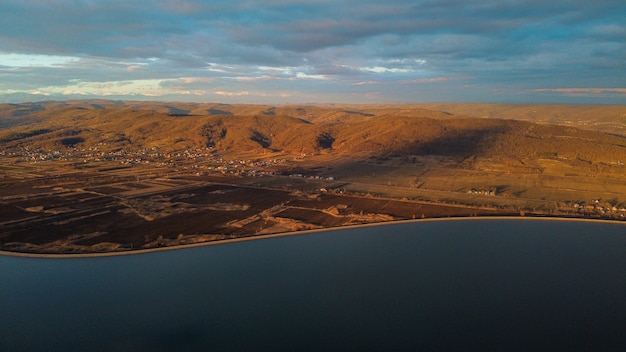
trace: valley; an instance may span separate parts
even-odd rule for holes
[[[619,220],[626,218],[626,139],[617,127],[608,135],[603,124],[596,129],[584,123],[598,113],[619,125],[623,107],[583,107],[587,120],[573,106],[561,108],[561,118],[571,122],[558,124],[520,119],[520,108],[491,107],[501,118],[481,118],[451,113],[428,105],[294,106],[273,106],[92,101],[2,104],[0,138],[0,250],[31,253],[103,253],[159,248],[287,232],[399,220],[467,216],[548,216]],[[552,111],[553,107],[530,106],[535,111]],[[580,121],[579,129],[570,121]]]

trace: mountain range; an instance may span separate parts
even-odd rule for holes
[[[268,152],[294,154],[350,156],[435,155],[463,160],[470,158],[504,158],[518,160],[535,156],[552,156],[567,160],[611,163],[617,160],[626,161],[626,139],[623,135],[624,107],[588,106],[514,106],[462,104],[287,105],[283,106],[145,102],[96,100],[0,104],[0,143],[7,149],[23,146],[48,150],[72,147],[87,147],[99,145],[101,149],[136,149],[156,147],[174,151],[195,148],[210,148],[224,152],[248,151],[261,153]],[[589,123],[600,120],[615,126],[611,134],[602,132],[606,125]]]

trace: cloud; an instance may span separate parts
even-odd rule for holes
[[[433,77],[429,78],[423,78],[408,80],[403,80],[398,83],[405,84],[418,84],[433,83],[437,83],[446,82],[450,80],[450,78],[444,77]]]
[[[325,75],[313,74],[309,74],[302,72],[297,72],[294,78],[291,79],[304,79],[323,80],[330,80],[330,78],[329,77]]]
[[[406,68],[392,68],[380,66],[376,66],[372,67],[365,67],[361,68],[361,70],[369,72],[378,73],[404,73],[411,72],[411,70]]]
[[[289,91],[289,99],[419,100],[424,99],[447,100],[534,99],[543,94],[549,97],[567,92],[532,90],[536,87],[621,87],[626,80],[625,9],[621,0],[572,1],[508,0],[480,0],[468,2],[447,0],[412,1],[406,0],[341,0],[227,0],[89,1],[67,0],[5,0],[0,3],[0,13],[6,14],[0,22],[0,91],[59,91],[77,84],[73,79],[102,86],[80,86],[92,94],[104,94],[107,84],[113,93],[126,93],[133,96],[154,95],[216,97],[215,92],[250,92],[239,99],[266,98],[270,101]],[[592,94],[608,98],[597,102],[618,103],[619,90],[600,93],[572,92],[567,94]],[[407,91],[408,84],[429,86],[432,91]],[[115,88],[120,81],[137,82],[126,86],[124,92]],[[380,88],[375,93],[368,90],[373,84]],[[469,97],[467,84],[476,92]],[[533,92],[520,96],[513,92]]]
[[[361,81],[352,83],[353,86],[361,86],[370,85],[379,84],[382,82],[378,81],[374,81],[370,80],[371,81]]]
[[[8,53],[6,54],[0,53],[0,66],[16,68],[31,67],[50,67],[61,66],[65,64],[78,61],[79,57],[69,56],[50,55],[30,54],[24,54]]]
[[[186,87],[200,85],[205,85],[210,84],[216,79],[208,77],[180,77],[182,78],[170,79],[163,80],[158,84],[162,87],[170,87],[168,88],[177,87]]]
[[[594,95],[611,94],[626,95],[626,88],[543,88],[539,89],[533,89],[532,92],[536,93],[551,92],[558,93],[562,93],[568,95],[576,96],[587,95]]]
[[[142,65],[130,65],[126,67],[126,71],[131,72],[136,71],[142,68]]]
[[[249,95],[249,92],[247,91],[214,91],[213,93],[220,96],[232,97],[236,97],[245,96]]]

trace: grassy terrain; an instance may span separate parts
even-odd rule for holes
[[[0,105],[0,245],[13,250],[58,252],[111,251],[155,247],[313,228],[424,217],[519,214],[593,217],[623,219],[626,215],[626,141],[621,131],[624,126],[624,107],[588,106],[524,106],[466,104],[273,106],[142,102],[76,101]]]

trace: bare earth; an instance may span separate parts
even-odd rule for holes
[[[6,128],[0,130],[0,251],[43,254],[123,253],[300,231],[402,220],[475,216],[531,216],[623,220],[626,216],[626,139],[621,134],[620,107],[584,107],[584,112],[602,114],[618,133],[604,134],[606,124],[588,125],[574,107],[562,107],[568,117],[554,125],[506,120],[532,115],[529,111],[556,114],[553,107],[465,106],[466,116],[456,115],[463,106],[405,106],[288,107],[234,106],[206,109],[196,106],[176,105],[176,111],[190,111],[183,119],[159,112],[165,103],[128,103],[118,106],[78,103],[40,106],[28,115],[26,106],[0,106]],[[466,117],[478,113],[500,114],[501,120]],[[152,111],[149,116],[141,114],[142,108]],[[573,128],[577,123],[586,129]]]

